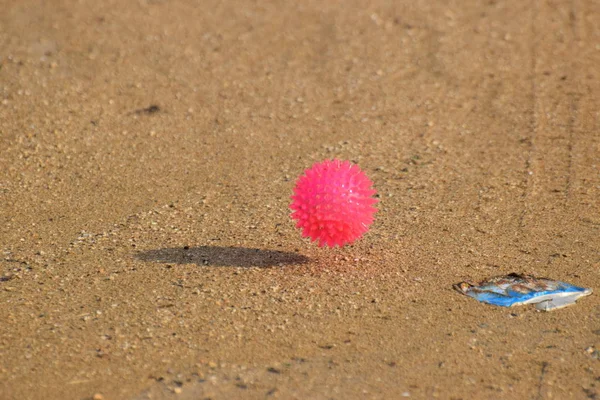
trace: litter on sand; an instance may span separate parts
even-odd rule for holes
[[[583,288],[566,283],[545,278],[537,278],[530,275],[512,273],[507,275],[494,277],[481,282],[477,285],[467,282],[463,282],[453,285],[456,290],[481,302],[504,307],[510,307],[518,305],[535,304],[536,309],[544,311],[551,311],[575,304],[577,299],[592,294],[592,289]]]

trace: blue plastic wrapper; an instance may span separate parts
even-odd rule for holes
[[[483,303],[506,307],[529,304],[534,304],[538,310],[549,311],[575,304],[576,300],[592,293],[592,289],[583,288],[566,283],[545,278],[537,278],[529,275],[513,274],[491,278],[476,285],[466,282],[459,283],[453,286],[458,291]]]

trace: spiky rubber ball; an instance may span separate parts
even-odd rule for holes
[[[373,196],[376,192],[372,187],[372,182],[358,166],[347,161],[342,161],[335,159],[316,163],[297,180],[294,190],[290,207],[293,211],[291,216],[296,222],[296,227],[302,229],[302,237],[310,237],[312,241],[318,241],[318,246],[340,247],[353,242],[367,232],[374,219],[374,215],[377,210],[373,206],[377,201]]]

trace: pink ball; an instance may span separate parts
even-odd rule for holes
[[[316,163],[297,180],[290,208],[295,211],[290,216],[297,221],[296,226],[302,230],[302,237],[310,237],[313,241],[318,240],[320,248],[325,245],[332,247],[339,245],[340,247],[353,242],[367,232],[374,219],[374,214],[377,210],[372,205],[378,201],[371,197],[377,192],[371,188],[372,182],[358,166],[346,161],[342,161],[334,159]]]

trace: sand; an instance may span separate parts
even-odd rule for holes
[[[453,291],[452,284],[513,272],[545,276],[600,290],[600,3],[593,1],[314,1],[68,1],[0,0],[0,399],[427,399],[594,399],[600,397],[600,297],[595,293],[571,307],[545,314],[530,307],[502,308],[485,305]],[[289,199],[296,178],[316,161],[335,157],[356,162],[371,177],[379,194],[377,220],[363,239],[348,247],[324,250],[301,238],[289,216]]]

